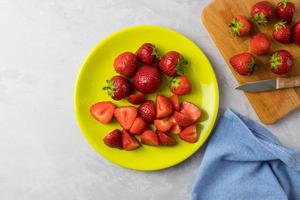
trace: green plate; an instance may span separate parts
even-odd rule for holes
[[[97,152],[114,163],[127,168],[138,170],[157,170],[169,167],[178,164],[190,156],[201,147],[207,139],[211,132],[217,117],[219,97],[217,81],[211,65],[204,53],[190,40],[181,34],[172,30],[163,27],[155,26],[137,26],[124,29],[112,34],[97,45],[91,52],[84,62],[78,76],[75,88],[75,110],[78,123],[84,136]],[[102,89],[105,85],[105,80],[117,74],[115,73],[113,66],[114,57],[125,51],[130,51],[135,52],[142,43],[149,42],[156,45],[161,55],[168,51],[173,50],[180,52],[189,62],[185,73],[191,81],[193,88],[192,93],[180,98],[181,101],[186,100],[194,103],[201,107],[203,114],[198,126],[199,141],[193,144],[187,143],[175,137],[179,143],[173,147],[153,147],[144,145],[139,149],[132,151],[126,151],[107,147],[102,141],[103,137],[112,130],[117,128],[121,129],[118,123],[114,122],[107,125],[103,125],[92,118],[89,112],[89,107],[96,102],[112,100]],[[156,93],[170,96],[171,94],[168,88],[167,80],[164,78],[163,87]],[[126,100],[114,101],[117,106],[131,105]],[[155,100],[156,94],[147,96],[151,99]]]

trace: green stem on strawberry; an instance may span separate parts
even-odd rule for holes
[[[264,25],[268,23],[268,21],[265,14],[261,12],[262,13],[258,13],[254,15],[251,19],[254,23],[256,23],[260,25]]]
[[[280,2],[284,9],[285,8],[286,8],[288,1],[286,0],[281,0],[281,2]]]
[[[271,70],[272,69],[276,69],[282,64],[280,58],[279,54],[277,53],[276,53],[272,55],[270,61]]]
[[[103,87],[103,90],[107,91],[107,94],[111,97],[115,96],[114,95],[115,87],[113,81],[109,80],[106,80],[107,86]]]
[[[229,24],[230,29],[229,31],[232,36],[239,36],[240,34],[240,30],[244,25],[244,24],[238,21],[236,17],[235,16]]]

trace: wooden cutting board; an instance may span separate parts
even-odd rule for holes
[[[260,0],[215,0],[204,9],[202,13],[202,21],[216,45],[226,61],[230,69],[237,80],[240,84],[252,81],[274,78],[277,76],[269,70],[268,60],[270,55],[262,56],[256,56],[258,63],[256,70],[252,76],[242,76],[236,73],[231,67],[229,63],[229,58],[236,54],[249,51],[249,42],[251,36],[240,38],[239,37],[233,38],[228,32],[228,24],[235,15],[243,15],[249,17],[249,13],[251,6]],[[286,115],[290,112],[300,107],[300,88],[296,88],[268,92],[254,93],[250,93],[244,92],[262,122],[266,124],[272,124]],[[283,45],[273,40],[272,42],[271,51],[282,49],[288,50],[295,57],[295,66],[288,75],[291,76],[300,74],[300,46],[293,44]],[[271,37],[274,23],[279,20],[277,19],[265,26],[259,26],[255,25],[255,30],[252,32],[261,32],[265,33]],[[294,17],[294,22],[300,20],[300,0],[291,0],[297,7],[298,11]],[[277,0],[271,0],[271,2],[275,8]]]

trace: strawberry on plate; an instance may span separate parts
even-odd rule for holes
[[[112,119],[114,115],[114,111],[116,107],[112,102],[108,101],[102,101],[104,102],[99,102],[95,104],[90,107],[90,112],[91,114],[94,118],[102,123],[106,124],[110,122]]]
[[[126,130],[122,130],[122,145],[124,149],[124,150],[128,151],[136,149],[140,147],[141,146],[137,139],[134,136],[130,135],[130,133]]]
[[[279,19],[286,21],[289,25],[292,22],[293,16],[295,12],[296,8],[295,9],[295,4],[291,2],[288,2],[288,0],[281,0],[278,4],[276,10],[277,15]]]
[[[234,17],[230,23],[229,24],[229,28],[230,28],[229,32],[230,32],[232,36],[244,36],[248,35],[251,31],[252,27],[252,23],[248,18],[244,16],[239,15],[235,17]]]
[[[159,144],[159,140],[157,134],[155,133],[151,130],[147,130],[143,132],[141,136],[141,142],[146,145],[154,146],[158,146]]]
[[[141,93],[137,94],[132,94],[128,96],[128,101],[132,104],[137,105],[141,104],[145,101],[146,95]]]
[[[138,115],[143,118],[146,122],[150,123],[154,123],[153,122],[156,118],[156,109],[153,101],[151,100],[146,100],[144,103],[139,106],[138,111]]]
[[[251,18],[253,22],[259,25],[264,25],[266,24],[273,19],[273,9],[271,5],[268,1],[262,1],[255,4],[251,7],[251,12],[250,10],[251,16]]]
[[[137,56],[140,61],[145,64],[152,64],[156,61],[157,55],[156,49],[154,44],[149,43],[144,43],[137,51]]]
[[[174,125],[170,120],[164,119],[158,120],[160,119],[156,119],[155,121],[154,119],[154,126],[155,126],[157,130],[164,132],[166,132],[170,130],[173,126]]]
[[[176,135],[180,133],[182,129],[175,119],[174,116],[171,116],[169,119],[169,121],[173,124],[170,130],[168,131],[171,133]]]
[[[167,75],[171,77],[175,77],[177,75],[181,75],[184,73],[184,69],[185,67],[188,63],[181,54],[175,51],[169,51],[162,57],[159,63],[159,67],[163,73],[164,72]]]
[[[115,61],[114,59],[114,65],[113,63],[116,72],[126,77],[132,77],[134,74],[136,70],[137,66],[137,59],[136,55],[130,52],[125,52],[116,57]]]
[[[240,53],[242,54],[238,54],[230,58],[230,61],[229,61],[234,70],[240,74],[241,75],[251,75],[255,68],[256,62],[253,56],[249,53]]]
[[[279,42],[282,43],[290,43],[292,38],[292,31],[290,27],[291,26],[286,25],[286,22],[284,21],[280,21],[274,25],[273,38]]]
[[[172,114],[173,110],[173,107],[171,101],[166,97],[162,95],[158,95],[156,99],[156,118],[158,118],[158,119],[166,117]]]
[[[114,130],[108,134],[103,138],[103,142],[108,146],[113,148],[117,148],[121,149],[123,148],[122,143],[122,135],[120,130],[116,129]]]
[[[138,135],[140,134],[149,128],[147,123],[140,117],[137,117],[133,123],[129,131],[130,133],[134,135]]]
[[[173,115],[174,118],[179,126],[184,126],[182,127],[188,126],[194,123],[194,120],[190,118],[191,117],[187,115],[180,112],[175,111]]]
[[[250,41],[250,46],[251,52],[255,54],[260,55],[266,54],[269,50],[271,45],[271,41],[269,37],[266,34],[262,33],[257,33],[257,34],[253,36],[253,37]]]
[[[194,123],[193,125],[186,127],[179,135],[180,138],[185,141],[190,143],[194,143],[197,142],[198,138],[196,127],[196,126]]]
[[[165,146],[173,146],[177,144],[177,141],[165,133],[161,131],[156,130],[156,132],[158,136],[160,144],[160,145]]]
[[[174,110],[179,111],[180,109],[179,96],[177,95],[171,95],[173,96],[169,97],[169,99],[171,102]]]
[[[137,116],[137,109],[135,107],[131,106],[126,106],[128,107],[120,107],[115,109],[114,114],[114,115],[116,119],[119,123],[125,130],[129,130],[131,127]]]
[[[175,77],[170,81],[169,86],[169,87],[172,93],[178,95],[182,95],[189,94],[191,92],[192,88],[192,86],[190,82],[186,76],[184,75],[182,75],[180,76]]]
[[[198,121],[200,119],[201,115],[201,109],[197,106],[194,104],[190,102],[184,101],[183,103],[182,101],[181,108],[180,112],[185,115],[189,117],[189,118],[193,120],[194,123]]]
[[[136,73],[134,77],[134,85],[135,89],[142,93],[147,94],[151,94],[157,91],[160,87],[162,83],[162,79],[161,75],[159,71],[156,67],[148,65],[143,65],[145,66],[140,67]]]
[[[294,25],[293,30],[293,42],[296,44],[300,45],[300,21],[299,21]]]
[[[106,93],[113,98],[115,100],[119,100],[126,97],[132,93],[133,89],[133,87],[130,81],[121,76],[114,76],[110,79],[112,80],[106,80],[107,84],[107,86],[102,89],[108,92]]]
[[[273,53],[270,59],[270,63],[271,71],[276,74],[284,74],[288,73],[289,70],[293,67],[294,61],[293,57],[288,51],[284,50],[278,50]]]

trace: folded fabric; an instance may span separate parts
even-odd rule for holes
[[[191,198],[193,200],[300,200],[300,155],[293,150],[282,146],[278,140],[267,130],[263,127],[255,122],[250,120],[245,117],[237,115],[228,108],[219,119],[207,147],[197,175],[196,181],[193,187]]]

